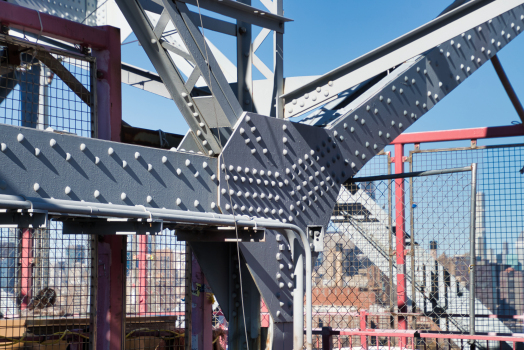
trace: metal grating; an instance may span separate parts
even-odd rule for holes
[[[0,41],[0,123],[42,129],[50,127],[55,130],[68,132],[87,137],[94,137],[96,132],[94,113],[96,108],[92,108],[95,102],[93,84],[95,66],[94,61],[91,57],[74,55],[59,51],[48,52],[38,46],[19,42],[9,43]]]
[[[186,243],[178,241],[174,231],[164,230],[162,235],[152,236],[129,236],[127,247],[127,272],[126,279],[127,283],[126,296],[126,349],[183,349],[186,324],[185,302],[186,294],[186,288],[189,284],[186,268]]]

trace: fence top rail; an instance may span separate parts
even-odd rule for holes
[[[425,171],[411,172],[396,174],[392,174],[376,176],[363,177],[359,177],[350,179],[347,183],[365,182],[383,180],[389,180],[403,178],[418,177],[438,175],[471,171],[472,167],[468,165],[467,167],[463,167],[446,169]]]
[[[396,139],[391,142],[392,145],[399,144],[410,144],[434,142],[439,142],[465,140],[478,139],[496,138],[520,136],[524,136],[524,126],[520,124],[506,126],[486,127],[465,129],[447,130],[426,132],[408,133],[399,135]]]

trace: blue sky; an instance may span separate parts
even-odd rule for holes
[[[285,16],[295,21],[286,25],[286,33],[284,37],[284,76],[318,75],[325,73],[420,26],[436,17],[451,1],[353,1],[349,0],[297,1],[287,0],[284,4]],[[488,126],[507,125],[519,119],[502,86],[491,64],[487,63],[420,120],[406,131],[411,132]],[[123,85],[123,119],[132,125],[182,134],[188,129],[175,104],[170,100]],[[499,58],[518,96],[524,99],[524,69],[521,63],[524,56],[524,39],[522,34],[499,53]],[[122,61],[155,71],[142,48],[135,42],[122,46]],[[235,38],[207,31],[204,33],[235,63]],[[257,53],[271,67],[271,42],[268,37]],[[253,0],[253,6],[263,8],[257,0]],[[498,141],[480,141],[479,144],[491,144]],[[136,40],[132,35],[126,42]],[[512,143],[524,141],[513,138]],[[255,78],[259,78],[261,74],[255,74]],[[456,142],[455,146],[465,144]]]

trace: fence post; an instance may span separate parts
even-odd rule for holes
[[[21,310],[27,309],[31,299],[32,279],[33,261],[33,248],[32,229],[26,228],[22,228],[22,238],[21,245],[22,243],[21,256],[21,293],[22,297],[21,302]]]
[[[322,327],[322,350],[333,350],[332,330],[332,327]]]
[[[398,330],[407,330],[407,318],[399,314],[407,312],[407,296],[406,292],[405,265],[405,202],[404,189],[404,179],[398,178],[400,179],[395,179],[395,200],[396,244],[397,281],[397,303],[399,315],[398,318]],[[395,144],[395,174],[400,174],[404,172],[404,166],[403,162],[404,152],[404,144]],[[404,348],[406,345],[406,337],[400,337],[400,348]]]
[[[360,310],[359,315],[360,322],[359,327],[361,331],[365,331],[367,328],[367,314],[368,316],[367,310],[362,310],[364,309]],[[367,349],[367,336],[361,336],[361,348],[363,349]]]
[[[148,311],[147,298],[147,243],[148,235],[138,235],[138,259],[139,263],[138,270],[138,287],[139,315],[146,315]]]
[[[470,327],[470,335],[475,335],[475,302],[476,274],[475,270],[476,262],[476,214],[477,170],[477,164],[474,162],[471,166],[471,203],[470,244],[470,264],[469,268],[470,280],[470,297],[469,301]],[[470,339],[470,346],[471,350],[475,350],[475,341]]]

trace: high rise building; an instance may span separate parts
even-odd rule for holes
[[[476,245],[475,247],[477,260],[487,260],[486,243],[486,235],[485,212],[485,196],[483,192],[476,192],[476,214],[475,229]]]

